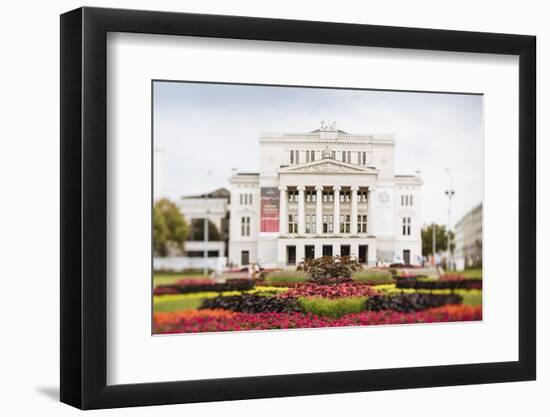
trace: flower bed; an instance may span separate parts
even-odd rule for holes
[[[281,298],[312,297],[322,297],[332,299],[347,297],[372,296],[380,293],[370,286],[353,283],[340,283],[342,284],[328,285],[307,284],[292,288],[278,296]]]
[[[303,310],[297,299],[291,298],[267,297],[254,294],[243,294],[232,296],[220,296],[212,298],[204,299],[199,309],[223,309],[238,312],[252,313],[273,312],[283,313],[296,312],[300,312]]]
[[[404,313],[389,311],[352,313],[336,319],[330,318],[321,318],[313,314],[293,313],[262,313],[252,314],[248,313],[216,312],[202,310],[207,314],[185,314],[169,316],[155,316],[154,325],[154,333],[186,333],[223,331],[284,329],[330,327],[422,323],[482,320],[482,315],[481,307],[457,306],[446,306],[418,312]]]
[[[366,309],[370,311],[375,311],[390,310],[398,312],[413,312],[446,305],[460,304],[463,298],[455,294],[435,294],[413,293],[411,294],[395,294],[374,296],[369,298],[365,302]]]
[[[222,283],[218,283],[208,280],[204,280],[181,280],[174,284],[157,286],[154,290],[154,295],[177,294],[184,294],[200,292],[211,292],[234,291],[244,291],[253,289],[255,285],[254,281],[249,279],[232,279]]]
[[[482,289],[482,279],[449,279],[441,280],[419,279],[416,277],[397,277],[396,288],[403,289],[427,289],[431,290],[442,289]]]

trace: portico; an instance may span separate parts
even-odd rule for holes
[[[371,198],[378,173],[376,169],[368,167],[358,167],[328,158],[324,158],[298,167],[286,167],[279,170],[280,213],[279,222],[280,237],[307,236],[366,236],[375,232],[370,225],[370,216],[375,215]]]

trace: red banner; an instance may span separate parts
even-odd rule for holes
[[[279,232],[279,191],[277,187],[261,187],[261,223],[260,232]]]

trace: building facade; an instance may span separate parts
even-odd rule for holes
[[[190,234],[187,240],[183,245],[184,255],[188,257],[203,258],[207,252],[209,258],[222,258],[228,256],[229,225],[229,206],[230,192],[223,187],[212,192],[200,195],[184,196],[178,201],[178,206],[186,221],[190,227]],[[208,230],[205,230],[205,222],[208,222]]]
[[[422,180],[416,175],[396,175],[394,163],[395,137],[390,134],[351,134],[322,123],[321,128],[308,133],[281,133],[263,134],[260,138],[260,173],[237,173],[230,178],[230,192],[229,263],[240,266],[255,262],[266,267],[291,267],[305,258],[315,258],[327,255],[355,256],[364,264],[400,261],[409,264],[419,263],[421,255],[420,193]]]
[[[464,270],[465,268],[478,267],[482,266],[482,204],[479,204],[462,217],[460,221],[455,226],[455,251],[454,256],[457,270]]]

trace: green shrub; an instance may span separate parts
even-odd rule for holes
[[[339,318],[346,314],[359,312],[366,309],[365,301],[368,297],[350,297],[334,299],[329,299],[320,297],[308,298],[299,297],[299,302],[305,312],[314,314],[318,316],[324,316],[334,318]]]
[[[311,277],[306,272],[300,271],[286,270],[281,271],[277,271],[271,272],[266,275],[265,282],[268,284],[289,284],[300,283],[308,281]]]
[[[307,272],[311,276],[311,280],[319,284],[335,284],[343,282],[347,282],[351,280],[351,276],[353,272],[362,270],[362,266],[355,258],[335,256],[325,256],[321,258],[311,259],[306,259],[298,265],[297,270]]]
[[[357,271],[352,274],[352,279],[357,282],[373,284],[388,284],[393,282],[392,274],[388,271],[372,269],[371,270]]]

